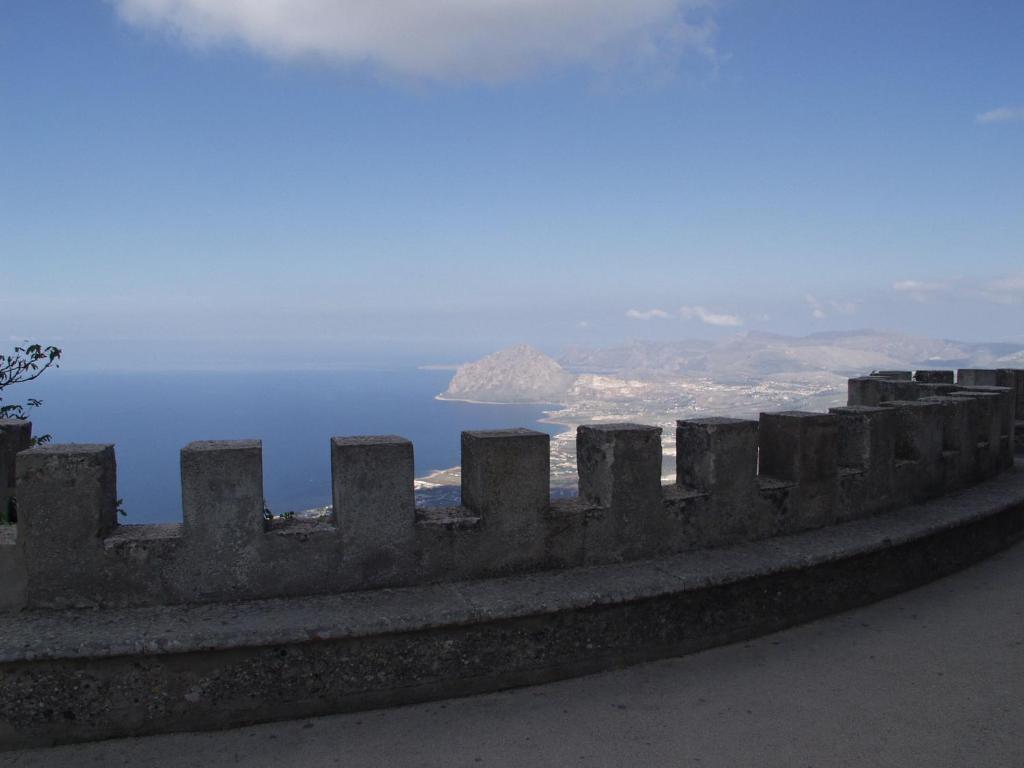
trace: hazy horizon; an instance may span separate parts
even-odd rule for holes
[[[674,337],[634,336],[577,342],[557,343],[518,338],[491,345],[484,343],[463,344],[453,343],[424,346],[406,342],[390,344],[377,342],[357,347],[333,346],[315,341],[268,349],[265,341],[229,339],[208,342],[182,341],[175,344],[155,344],[150,341],[95,342],[75,340],[71,343],[61,338],[42,340],[64,346],[61,367],[63,371],[126,373],[185,373],[301,371],[392,370],[420,367],[450,369],[519,344],[526,344],[556,359],[575,349],[609,350],[637,344],[685,344],[689,342],[727,343],[762,334],[796,340],[818,336],[863,332],[905,335],[891,329],[863,328],[849,330],[821,329],[802,334],[777,334],[765,331],[747,330],[714,337],[692,335]],[[907,338],[942,341],[972,345],[1005,345],[1024,350],[1024,341],[1011,338],[950,339],[920,334],[906,334]],[[12,337],[11,345],[23,341]]]

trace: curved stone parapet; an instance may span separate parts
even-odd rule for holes
[[[0,640],[0,749],[180,730],[199,730],[393,705],[539,683],[733,642],[870,602],[929,581],[991,554],[1024,537],[1024,464],[999,477],[953,495],[878,516],[761,541],[650,560],[453,583],[285,599],[103,610],[26,611],[6,618]]]
[[[0,546],[0,609],[143,606],[299,596],[445,582],[646,559],[782,535],[865,517],[948,493],[991,477],[1013,464],[1016,410],[1024,378],[1015,371],[961,370],[958,384],[949,383],[953,372],[885,372],[849,381],[849,405],[826,414],[797,412],[764,413],[758,422],[712,417],[677,423],[677,483],[662,486],[660,428],[631,424],[580,426],[577,435],[579,498],[551,501],[548,435],[524,429],[462,434],[462,508],[416,510],[413,493],[413,444],[399,436],[335,437],[330,443],[334,514],[325,521],[264,521],[262,447],[256,439],[191,443],[181,451],[183,525],[118,525],[115,452],[110,445],[53,445],[17,452],[17,495],[20,512],[16,540],[6,531]],[[1,445],[24,448],[25,423],[0,427]]]
[[[1024,529],[1024,473],[1014,462],[1016,415],[1024,384],[1021,371],[959,373],[885,372],[850,380],[850,404],[827,413],[763,413],[759,421],[712,418],[677,423],[677,483],[662,485],[660,429],[634,424],[585,425],[577,433],[580,498],[550,501],[548,436],[525,429],[463,434],[463,508],[416,510],[412,493],[413,445],[399,436],[331,439],[334,517],[324,522],[268,525],[263,518],[262,459],[259,441],[195,442],[182,450],[183,525],[117,525],[115,451],[107,445],[46,446],[17,452],[18,527],[0,532],[0,744],[9,747],[151,732],[215,727],[398,703],[548,680],[731,641],[867,602],[945,574],[1019,539]],[[0,424],[0,446],[12,444],[19,424]]]

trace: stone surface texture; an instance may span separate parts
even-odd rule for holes
[[[198,766],[244,765],[248,768],[335,768],[339,765],[402,768],[445,768],[475,765],[516,768],[580,765],[596,768],[701,766],[705,768],[792,768],[796,766],[919,768],[1010,767],[1024,765],[1024,741],[1020,736],[1020,713],[1024,708],[1024,687],[1011,683],[1024,677],[1024,644],[1012,641],[1024,613],[1024,543],[955,575],[892,598],[752,640],[684,656],[544,685],[419,705],[273,723],[215,732],[173,734],[23,751],[7,756],[17,768],[65,768],[72,766],[191,768]]]

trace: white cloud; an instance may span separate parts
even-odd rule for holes
[[[810,307],[812,316],[816,319],[823,319],[827,316],[822,303],[814,296],[810,294],[805,294],[805,301],[808,305]]]
[[[653,319],[670,319],[673,315],[662,309],[657,308],[648,310],[628,309],[625,316],[630,319],[641,320],[647,321]]]
[[[994,109],[977,115],[975,119],[978,124],[988,124],[1010,122],[1024,122],[1024,106],[1007,106]]]
[[[646,310],[628,309],[625,316],[630,319],[641,320],[662,319],[666,320],[676,317],[686,320],[697,319],[706,324],[723,327],[735,327],[743,324],[743,319],[736,315],[712,312],[701,306],[683,306],[674,314],[663,309],[655,308]]]
[[[903,280],[893,283],[892,287],[894,291],[905,294],[914,301],[924,303],[939,299],[959,298],[994,304],[1007,305],[1024,303],[1024,273],[1013,273],[985,280],[960,276],[937,280]]]
[[[679,316],[684,319],[691,319],[695,318],[706,324],[715,326],[726,327],[735,327],[743,324],[742,319],[736,315],[711,312],[701,306],[684,306],[679,309]]]
[[[1010,275],[988,281],[984,283],[974,291],[974,295],[981,300],[993,303],[1006,305],[1024,303],[1024,273],[1020,274]]]
[[[828,299],[822,300],[811,294],[805,294],[804,299],[811,311],[812,316],[816,319],[823,319],[833,314],[846,315],[850,315],[855,314],[858,310],[860,305],[858,301],[850,300]]]
[[[390,73],[435,79],[498,81],[513,78],[549,65],[570,64],[601,65],[624,58],[643,61],[676,57],[689,50],[713,58],[715,26],[710,14],[713,0],[421,0],[111,0],[124,20],[134,25],[168,30],[199,46],[239,42],[264,54],[283,59],[311,56],[354,65],[368,64]]]
[[[907,294],[909,298],[920,303],[928,302],[937,295],[949,293],[957,279],[952,279],[941,281],[926,281],[909,279],[893,282],[892,289],[897,292]]]

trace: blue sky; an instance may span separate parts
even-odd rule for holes
[[[4,337],[57,340],[76,367],[225,367],[457,360],[522,340],[554,352],[565,344],[725,335],[753,330],[797,333],[868,326],[967,340],[1024,340],[1024,3],[915,1],[504,0],[368,3],[351,0],[3,0],[0,4],[0,258],[5,286],[0,325]]]

